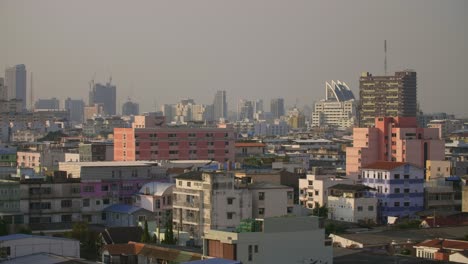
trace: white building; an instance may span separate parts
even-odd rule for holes
[[[196,244],[201,244],[201,237],[203,233],[211,229],[234,230],[239,223],[241,219],[252,218],[252,197],[250,192],[246,189],[236,189],[234,186],[234,177],[231,173],[219,172],[214,172],[210,173],[197,171],[191,171],[175,177],[176,181],[176,186],[173,190],[173,215],[174,229],[190,233]]]
[[[13,234],[15,235],[1,236],[0,239],[0,254],[1,258],[5,258],[12,259],[24,256],[40,253],[48,253],[61,256],[79,258],[80,256],[80,250],[79,241],[72,239],[54,237],[29,235],[23,234]]]
[[[328,188],[332,186],[340,183],[345,184],[354,184],[353,180],[345,178],[337,177],[333,175],[316,175],[308,174],[305,179],[299,179],[299,200],[300,204],[308,208],[314,208],[315,204],[318,204],[318,206],[322,206],[327,205],[328,201]]]
[[[175,185],[173,183],[149,182],[142,186],[139,192],[136,196],[135,206],[140,207],[153,212],[155,217],[156,223],[160,222],[163,227],[165,222],[165,217],[172,212],[172,200],[173,190]]]
[[[270,183],[264,182],[259,182],[247,185],[247,189],[252,193],[252,218],[263,218],[280,216],[289,215],[293,214],[294,206],[294,192],[292,187]]]
[[[356,118],[355,119],[356,114],[355,99],[353,94],[349,87],[343,82],[337,81],[333,81],[330,83],[326,82],[326,98],[315,104],[312,116],[312,126],[314,127],[329,126],[342,127],[346,128],[354,125]]]
[[[328,201],[328,218],[332,220],[344,221],[357,223],[361,221],[367,223],[377,223],[377,209],[378,199],[373,197],[366,197],[365,193],[369,188],[369,187],[362,185],[338,184],[329,188]]]
[[[318,217],[283,217],[267,218],[259,222],[259,228],[244,232],[228,232],[216,230],[210,230],[204,235],[203,248],[203,255],[206,257],[212,257],[237,260],[243,263],[333,263],[332,247],[325,244],[325,232]]]

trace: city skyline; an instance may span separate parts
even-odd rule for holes
[[[468,60],[467,43],[468,37],[462,25],[468,24],[464,11],[468,4],[463,1],[440,2],[436,1],[391,2],[355,1],[351,3],[338,1],[302,2],[285,4],[274,1],[251,3],[247,9],[243,3],[222,3],[211,1],[201,1],[182,5],[175,3],[145,2],[140,5],[118,1],[94,3],[88,2],[47,1],[35,2],[1,1],[0,6],[0,31],[5,38],[0,45],[0,62],[4,68],[25,63],[29,72],[34,72],[35,98],[81,98],[87,101],[88,84],[95,74],[96,82],[105,82],[111,75],[118,89],[117,105],[122,105],[128,96],[140,103],[142,112],[154,111],[154,104],[175,103],[181,98],[189,97],[200,103],[210,104],[216,91],[225,90],[228,95],[229,110],[234,110],[239,99],[261,98],[266,102],[275,97],[284,97],[286,106],[292,106],[299,99],[299,106],[310,105],[321,99],[326,80],[339,79],[347,83],[354,93],[358,94],[360,73],[368,71],[381,76],[384,71],[384,39],[388,45],[388,73],[413,68],[418,74],[418,100],[424,112],[448,112],[462,117],[468,115],[464,100],[468,95],[464,78]],[[113,10],[107,13],[108,19],[102,19],[103,11]]]

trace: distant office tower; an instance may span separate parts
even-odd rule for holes
[[[13,67],[7,68],[5,74],[5,85],[7,88],[7,94],[8,100],[14,100],[12,99],[22,100],[22,109],[26,109],[26,68],[24,64],[20,64],[22,65],[17,65]]]
[[[65,110],[68,110],[70,115],[70,120],[76,122],[80,123],[83,122],[84,108],[85,104],[83,100],[80,99],[76,100],[69,98],[68,97],[65,101],[64,106]]]
[[[221,118],[227,119],[227,106],[226,95],[226,91],[217,91],[215,95],[213,106],[214,108],[214,118],[215,120],[219,120]]]
[[[263,101],[264,100],[261,99],[253,101],[254,113],[259,113],[264,112],[263,103]]]
[[[274,118],[279,118],[285,114],[284,105],[284,99],[282,98],[276,98],[271,100],[270,111],[273,115]]]
[[[99,83],[96,83],[90,92],[89,97],[89,106],[93,106],[96,104],[103,104],[104,115],[116,115],[116,86],[106,82],[106,86]]]
[[[4,101],[8,100],[8,93],[7,88],[4,83],[4,79],[2,78],[0,78],[0,101]]]
[[[137,103],[131,102],[130,99],[122,105],[122,115],[129,115],[127,116],[134,115],[138,115],[139,113],[139,104]]]
[[[318,127],[326,126],[333,127],[341,127],[345,128],[353,126],[356,120],[356,115],[355,98],[351,90],[344,82],[336,81],[330,81],[332,83],[326,82],[325,89],[326,95],[325,99],[314,104],[314,111],[312,115],[312,127]]]
[[[175,113],[176,112],[175,105],[173,104],[164,104],[161,106],[161,110],[164,116],[167,123],[172,123],[170,122],[174,121]]]
[[[359,127],[365,127],[373,126],[375,117],[388,116],[395,117],[399,116],[404,117],[417,117],[417,91],[416,72],[408,70],[406,71],[396,72],[394,76],[373,76],[368,72],[361,73],[360,82],[360,104]]]
[[[254,108],[254,104],[252,101],[244,100],[246,99],[241,99],[238,104],[238,113],[237,118],[238,120],[242,120],[246,119],[253,120]]]
[[[55,110],[59,110],[60,108],[60,102],[56,97],[49,99],[38,99],[35,103],[34,109],[38,109]]]

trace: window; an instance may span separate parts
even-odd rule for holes
[[[404,179],[409,179],[411,177],[407,174],[405,174],[404,177]]]
[[[394,179],[400,179],[400,174],[394,174]]]
[[[107,217],[105,216],[107,216],[105,212],[104,212],[102,213],[101,214],[101,218],[104,222],[105,221]]]
[[[313,185],[313,181],[311,180],[309,180],[308,183],[309,186],[312,186]]]
[[[11,248],[9,247],[1,247],[0,250],[0,256],[1,258],[5,258],[11,255]]]
[[[227,219],[233,219],[234,212],[227,212]]]
[[[176,150],[173,150],[169,151],[169,154],[174,155],[174,154],[178,154],[178,151]]]
[[[410,202],[404,202],[404,206],[407,207],[411,206],[410,205]]]
[[[401,206],[400,205],[400,202],[394,202],[394,206],[397,207]]]
[[[374,211],[374,207],[372,206],[368,206],[368,211]]]
[[[214,154],[216,152],[213,150],[208,150],[208,154]]]
[[[146,220],[146,216],[144,215],[139,215],[138,218],[139,223],[140,222],[144,222]]]
[[[265,199],[265,193],[263,192],[259,192],[258,195],[258,199],[262,201]]]
[[[110,202],[108,198],[104,198],[106,199],[103,199],[103,203],[104,205],[108,205]]]
[[[319,194],[319,190],[315,190],[315,195],[318,196]]]
[[[84,186],[83,188],[83,192],[94,192],[94,186]]]
[[[197,145],[196,142],[189,142],[189,146],[196,146]]]
[[[63,208],[67,208],[72,207],[72,200],[62,200],[61,203],[61,207]]]
[[[287,207],[287,212],[288,214],[293,213],[293,207]]]
[[[189,132],[188,137],[196,137],[196,134],[194,133],[190,133]]]
[[[100,200],[96,200],[95,204],[96,202],[96,205],[100,205],[101,201]]]
[[[395,188],[394,191],[394,193],[400,193],[400,188]]]
[[[287,198],[289,199],[293,199],[294,197],[294,193],[292,191],[288,191],[287,194]]]
[[[248,248],[248,261],[252,261],[253,259],[252,245],[249,245]]]
[[[258,245],[255,245],[254,248],[254,253],[258,253]]]
[[[171,142],[170,141],[169,146],[178,146],[178,142]]]
[[[265,211],[265,209],[263,208],[258,208],[258,214],[260,215],[264,215]]]
[[[358,212],[364,211],[363,210],[362,206],[358,206],[357,209]]]
[[[182,186],[182,181],[178,181],[178,185],[181,186]]]
[[[61,222],[71,222],[72,220],[72,216],[70,215],[62,215],[61,218]]]
[[[187,187],[191,187],[191,182],[189,181],[185,184],[187,184]]]
[[[83,199],[83,207],[89,207],[90,205],[90,200],[88,199]]]
[[[232,205],[234,200],[235,199],[230,197],[228,198],[227,199],[227,203],[228,205]]]
[[[108,191],[109,190],[109,186],[107,185],[102,185],[101,187],[101,191]],[[114,170],[112,174],[114,175]]]
[[[405,188],[404,191],[404,193],[409,193],[410,191],[410,189],[409,188]]]
[[[170,138],[174,138],[177,137],[177,134],[173,133],[172,133],[168,134],[169,139]]]

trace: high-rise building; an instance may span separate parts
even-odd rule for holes
[[[246,119],[253,120],[254,109],[254,105],[252,101],[244,100],[246,99],[241,99],[238,104],[238,113],[237,120],[242,120]]]
[[[314,111],[312,115],[312,127],[318,127],[325,126],[342,127],[346,128],[354,125],[355,121],[356,112],[354,95],[349,87],[344,82],[336,81],[330,81],[332,83],[326,82],[325,89],[326,95],[325,99],[314,104]]]
[[[397,72],[392,76],[374,76],[368,72],[361,73],[360,82],[360,102],[359,127],[369,127],[374,125],[375,118],[384,116],[389,117],[417,117],[417,91],[416,72],[411,70]]]
[[[213,106],[214,108],[214,119],[217,121],[221,118],[227,119],[227,106],[226,95],[226,91],[217,91],[215,95]]]
[[[93,106],[96,104],[103,104],[104,115],[116,115],[116,86],[109,82],[104,85],[97,83],[92,88],[89,94],[89,106]]]
[[[7,68],[5,74],[5,83],[7,90],[7,94],[8,100],[14,100],[12,99],[22,100],[22,108],[26,110],[26,98],[27,100],[26,91],[26,68],[24,64],[20,64],[13,67]]]
[[[4,101],[8,100],[8,93],[7,88],[4,83],[4,79],[2,78],[0,78],[0,101]]]
[[[258,99],[258,100],[253,101],[254,113],[259,113],[264,112],[263,104],[263,100],[262,99]]]
[[[122,105],[122,115],[129,115],[127,116],[134,115],[138,115],[139,113],[139,104],[134,102],[130,101],[130,99]]]
[[[163,114],[165,117],[167,123],[170,123],[175,120],[174,119],[176,111],[175,106],[174,104],[164,104],[161,106],[161,110]]]
[[[353,147],[346,148],[346,172],[348,176],[360,179],[362,168],[377,161],[402,162],[407,162],[421,168],[425,168],[427,160],[445,160],[444,141],[439,136],[439,129],[431,128],[418,128],[416,117],[378,117],[375,121],[375,127],[357,128],[353,128]]]
[[[70,115],[70,120],[76,122],[80,123],[83,122],[84,110],[84,108],[85,104],[83,100],[79,99],[74,99],[68,98],[65,100],[64,107],[69,113]]]
[[[60,108],[60,102],[56,97],[49,99],[38,99],[35,103],[35,109],[54,110],[59,110]]]
[[[279,118],[285,114],[284,105],[284,99],[282,98],[276,98],[271,100],[270,111],[273,115],[274,118]]]

